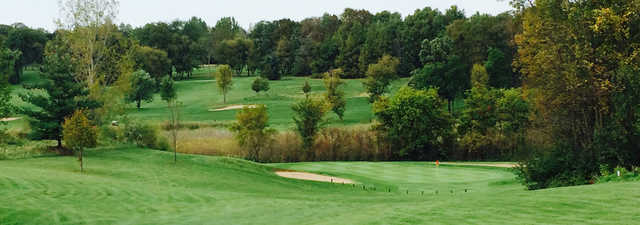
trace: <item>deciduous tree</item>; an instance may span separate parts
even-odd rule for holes
[[[20,96],[23,100],[37,107],[34,108],[30,107],[21,108],[23,113],[31,118],[30,123],[32,131],[31,138],[38,139],[50,139],[58,141],[58,147],[62,147],[62,126],[63,121],[78,109],[90,109],[97,108],[100,104],[94,100],[91,100],[87,97],[88,93],[87,87],[80,83],[76,82],[73,70],[71,49],[62,37],[58,37],[48,43],[46,47],[43,71],[43,77],[47,80],[33,87],[44,90],[47,94],[43,95],[32,92],[27,93]]]
[[[428,160],[436,160],[445,157],[445,145],[451,136],[452,128],[452,120],[450,114],[444,108],[444,103],[438,95],[437,90],[432,88],[425,90],[416,90],[409,87],[403,87],[391,98],[382,97],[379,101],[375,102],[373,109],[379,123],[376,129],[382,132],[386,138],[390,141],[390,145],[394,147],[394,154],[397,159]]]
[[[148,72],[155,81],[155,87],[159,88],[164,77],[169,75],[171,69],[172,71],[172,65],[167,53],[165,51],[146,46],[142,46],[137,48],[136,49],[135,57],[136,67]]]
[[[180,127],[180,110],[181,104],[178,100],[177,92],[172,79],[170,78],[165,78],[162,84],[161,89],[161,98],[167,103],[169,112],[169,118],[168,123],[174,151],[174,163],[177,163],[177,152],[178,134]]]
[[[219,90],[223,95],[224,102],[226,105],[226,99],[227,94],[231,89],[233,85],[232,77],[233,77],[232,72],[230,66],[226,65],[222,65],[217,68],[217,70],[215,73],[215,77],[217,86]]]
[[[346,102],[345,95],[344,91],[339,87],[345,83],[339,78],[342,76],[343,72],[341,69],[336,69],[326,73],[323,82],[324,80],[325,87],[327,91],[325,94],[325,97],[327,101],[331,106],[332,111],[342,120],[343,120],[344,113],[346,109]]]
[[[292,106],[294,113],[293,119],[296,126],[296,131],[301,137],[303,145],[303,150],[306,156],[306,160],[313,161],[315,157],[314,151],[312,149],[318,133],[327,124],[324,118],[328,108],[324,101],[321,99],[306,98]]]
[[[378,63],[369,65],[366,75],[367,77],[363,84],[365,88],[369,94],[369,100],[372,104],[374,102],[381,96],[386,92],[388,87],[392,81],[398,78],[397,68],[400,62],[397,58],[394,58],[388,55],[386,55],[379,59]]]
[[[131,79],[131,84],[132,90],[127,96],[127,101],[131,102],[135,102],[137,105],[137,109],[140,110],[141,108],[141,102],[144,101],[149,102],[153,101],[154,87],[154,82],[151,77],[145,70],[140,70],[133,73]]]
[[[65,145],[76,153],[78,154],[78,159],[80,163],[81,173],[84,167],[83,162],[83,153],[85,148],[89,148],[97,146],[97,130],[91,123],[82,110],[76,110],[73,115],[65,119],[63,126],[63,136]]]

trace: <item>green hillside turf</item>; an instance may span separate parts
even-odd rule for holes
[[[293,112],[290,107],[296,102],[304,98],[301,88],[307,78],[299,77],[287,77],[279,81],[270,81],[270,90],[266,93],[257,94],[250,89],[255,77],[234,77],[234,85],[227,97],[227,104],[223,104],[223,97],[218,90],[214,80],[193,80],[177,82],[177,86],[179,99],[183,104],[181,115],[182,120],[186,122],[196,122],[215,123],[219,122],[228,123],[234,121],[237,110],[210,112],[209,109],[217,109],[232,105],[240,105],[263,104],[267,106],[270,117],[270,122],[275,128],[282,129],[291,128]],[[347,102],[347,109],[345,113],[344,121],[340,121],[332,112],[328,114],[333,126],[341,126],[370,123],[373,118],[373,114],[361,80],[345,80],[345,85],[341,88],[345,91]],[[153,102],[143,104],[141,110],[130,108],[129,115],[135,118],[142,118],[148,121],[162,122],[168,119],[168,113],[165,103],[156,95]],[[322,97],[325,90],[321,79],[309,79],[312,89],[312,96]],[[408,81],[404,79],[396,82],[392,88],[397,89]]]
[[[127,148],[89,150],[86,160],[87,172],[81,175],[75,157],[56,157],[19,160],[0,161],[0,224],[268,224],[588,224],[632,224],[640,220],[640,182],[615,183],[534,191],[527,191],[515,181],[512,173],[506,169],[458,166],[442,166],[437,168],[431,163],[397,162],[391,163],[310,163],[261,165],[237,159],[216,157],[181,155],[177,165],[172,164],[172,153]],[[275,167],[319,172],[351,178],[360,183],[356,186],[293,180],[277,177],[272,172]],[[392,187],[392,192],[384,192],[385,187]],[[367,186],[366,192],[360,185]]]

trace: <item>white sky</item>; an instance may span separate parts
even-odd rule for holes
[[[400,13],[404,16],[412,14],[414,10],[428,6],[443,11],[452,5],[456,5],[470,15],[476,12],[487,13],[494,15],[511,9],[506,0],[501,1],[497,0],[297,0],[169,0],[120,0],[120,12],[117,23],[123,22],[137,27],[147,23],[161,21],[168,22],[178,19],[185,20],[193,16],[199,17],[206,21],[209,26],[213,26],[217,20],[223,17],[233,16],[245,29],[262,20],[274,20],[284,18],[288,18],[298,21],[307,17],[320,16],[325,12],[338,15],[342,13],[345,8],[366,9],[373,13],[385,10]],[[50,31],[55,30],[54,19],[59,18],[58,0],[0,0],[0,24],[12,24],[20,21],[30,27],[44,28]]]

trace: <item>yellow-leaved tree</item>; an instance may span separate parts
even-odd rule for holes
[[[73,151],[78,154],[78,159],[80,162],[81,173],[83,170],[83,152],[85,148],[89,148],[97,146],[97,129],[91,125],[90,120],[86,116],[82,110],[78,110],[70,117],[65,119],[65,121],[63,124],[63,138],[65,145]]]
[[[224,97],[224,102],[226,105],[226,97],[227,93],[231,90],[233,83],[232,78],[232,74],[233,74],[230,66],[228,65],[223,65],[219,67],[218,68],[215,74],[215,78],[216,80],[217,86]]]

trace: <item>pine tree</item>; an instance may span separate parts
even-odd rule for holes
[[[78,109],[93,109],[99,106],[98,102],[87,99],[88,90],[80,83],[75,81],[73,72],[70,49],[66,43],[60,38],[47,43],[44,62],[44,72],[43,76],[47,81],[33,87],[44,90],[48,95],[43,95],[31,92],[20,96],[23,100],[30,103],[37,108],[23,108],[21,112],[32,119],[30,123],[32,130],[32,139],[44,139],[57,140],[59,149],[62,147],[62,124],[66,118],[73,114]]]

